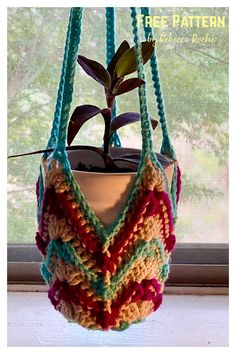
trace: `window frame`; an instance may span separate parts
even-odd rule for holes
[[[171,256],[170,275],[167,281],[167,285],[174,286],[212,286],[210,287],[219,286],[228,286],[229,282],[229,245],[225,243],[178,243]],[[7,248],[8,254],[8,283],[25,283],[34,284],[32,283],[45,284],[40,274],[40,265],[42,258],[39,252],[34,244],[22,243],[9,243]]]
[[[229,245],[225,243],[178,243],[171,257],[170,274],[166,284],[169,286],[179,286],[183,287],[187,286],[200,287],[228,287],[229,283]],[[7,248],[8,254],[8,284],[45,284],[40,272],[40,265],[42,258],[35,244],[17,243],[10,243]]]

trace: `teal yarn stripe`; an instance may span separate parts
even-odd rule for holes
[[[51,258],[53,254],[54,248],[54,246],[52,242],[50,242],[48,246],[46,258],[44,262],[44,263],[41,264],[41,274],[48,285],[50,282],[52,278],[52,274],[49,270],[49,266]]]
[[[132,267],[135,262],[136,261],[141,258],[144,259],[147,257],[156,258],[156,254],[152,247],[154,244],[158,247],[163,262],[165,261],[164,248],[162,244],[159,240],[156,239],[149,242],[142,240],[138,247],[137,247],[132,255],[129,260],[120,270],[117,274],[112,277],[109,285],[104,284],[102,279],[98,282],[93,284],[93,288],[96,289],[96,293],[104,299],[111,299],[117,291],[120,285],[129,271]]]
[[[163,263],[167,262],[166,261],[165,256],[164,246],[162,242],[158,239],[154,239],[149,242],[144,241],[141,241],[140,245],[136,248],[134,253],[129,260],[125,265],[111,280],[111,284],[108,289],[107,287],[106,293],[106,297],[111,296],[115,293],[116,293],[119,286],[122,282],[126,275],[132,267],[135,262],[136,261],[140,258],[145,259],[146,257],[155,258],[157,257],[156,253],[152,248],[152,246],[157,246],[159,251],[159,254]],[[161,274],[162,274],[161,268],[160,270]]]
[[[53,239],[49,242],[49,243],[47,251],[47,255],[44,263],[42,264],[41,269],[41,273],[46,281],[49,282],[52,275],[48,269],[49,269],[49,265],[51,264],[51,259],[54,254],[56,254],[58,258],[62,260],[67,264],[71,264],[76,266],[83,271],[86,275],[89,281],[94,281],[97,279],[98,275],[96,274],[84,265],[81,259],[73,247],[70,243],[63,243],[57,240]]]
[[[135,261],[140,258],[144,259],[148,257],[156,258],[156,252],[152,248],[152,246],[157,246],[159,251],[159,255],[163,264],[160,269],[161,276],[166,277],[166,268],[163,274],[163,267],[169,265],[166,262],[164,247],[163,243],[159,239],[154,239],[149,242],[143,240],[135,250],[134,254],[130,258],[123,268],[115,275],[111,278],[111,282],[108,286],[103,283],[103,275],[99,275],[91,270],[84,264],[74,248],[69,242],[62,242],[58,240],[52,239],[49,244],[46,259],[41,268],[41,273],[48,284],[50,281],[52,275],[48,269],[51,262],[52,255],[56,255],[59,259],[63,260],[66,264],[70,264],[77,267],[85,274],[87,278],[91,283],[92,287],[97,291],[95,292],[104,299],[111,299],[117,291],[120,285],[127,274],[132,267]]]
[[[173,217],[174,225],[177,221],[177,189],[177,168],[178,167],[174,166],[174,171],[172,180],[171,193],[173,209]]]
[[[67,264],[73,264],[76,266],[85,273],[89,281],[92,281],[97,279],[98,275],[89,269],[83,262],[80,257],[76,252],[74,247],[69,243],[67,242],[61,243],[61,242],[57,240],[53,240],[50,242],[54,241],[54,249],[56,253],[59,258],[64,260]]]
[[[80,206],[81,211],[83,211],[86,218],[95,231],[100,237],[103,244],[106,245],[110,240],[117,232],[121,227],[126,217],[126,215],[132,202],[137,195],[141,180],[143,171],[145,167],[144,158],[146,157],[142,155],[140,163],[137,174],[135,180],[123,209],[120,212],[110,226],[106,228],[99,220],[90,206],[89,206],[85,197],[75,179],[71,171],[69,163],[65,156],[62,160],[63,168],[63,172],[66,177],[66,181],[71,187],[71,192],[73,193],[75,200]]]
[[[42,263],[40,268],[40,272],[43,278],[47,284],[48,285],[50,285],[52,278],[52,273],[48,271],[47,267],[46,267],[45,263]]]
[[[113,329],[115,331],[122,331],[127,329],[130,325],[128,322],[122,321],[121,322],[119,328]]]
[[[106,7],[106,62],[107,66],[108,66],[115,53],[115,9],[112,7]],[[118,132],[116,132],[112,135],[110,143],[115,146],[120,147],[121,143],[120,138]],[[116,117],[117,113],[117,106],[116,98],[115,100],[112,113],[112,118]]]
[[[163,139],[161,149],[161,153],[166,154],[172,159],[175,159],[175,155],[173,147],[170,140],[170,136],[167,119],[166,115],[163,95],[158,67],[157,58],[155,50],[150,59],[150,64],[152,73],[152,77],[156,99],[157,109],[160,120],[162,131]],[[146,41],[150,38],[154,38],[153,31],[152,27],[146,27],[143,21],[145,35]],[[150,15],[148,7],[142,7],[141,12],[145,17]]]
[[[59,127],[58,138],[55,150],[53,156],[62,159],[61,151],[65,151],[66,142],[67,126],[69,118],[70,105],[71,105],[73,90],[74,79],[76,62],[78,49],[80,41],[81,30],[82,16],[82,8],[73,8],[72,10],[71,29],[69,37],[69,45],[67,59],[66,71],[64,89],[62,103],[62,107]]]

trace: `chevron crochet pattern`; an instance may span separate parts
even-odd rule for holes
[[[161,305],[165,279],[166,280],[169,270],[170,253],[175,244],[175,240],[172,213],[170,199],[164,189],[164,183],[162,175],[148,158],[133,197],[129,204],[123,220],[110,235],[105,231],[101,236],[94,226],[96,220],[90,221],[88,217],[82,201],[83,196],[76,191],[67,174],[56,160],[52,160],[47,167],[44,159],[45,173],[45,189],[41,207],[41,216],[39,222],[39,227],[36,237],[36,243],[44,258],[44,262],[41,269],[42,274],[49,287],[48,295],[56,310],[60,311],[69,321],[76,322],[87,328],[104,330],[113,329],[117,330],[124,329],[132,323],[142,320]],[[39,181],[37,187],[37,194],[39,198]]]
[[[51,134],[46,148],[53,148],[53,153],[45,152],[41,161],[39,177],[36,185],[38,229],[36,235],[36,243],[43,257],[41,273],[48,286],[48,296],[53,306],[67,319],[89,329],[104,330],[124,330],[131,324],[142,321],[160,306],[165,282],[168,276],[171,252],[175,245],[174,225],[177,219],[177,207],[181,186],[181,175],[170,139],[155,51],[150,62],[155,96],[162,134],[161,153],[169,157],[174,163],[172,182],[170,186],[165,172],[154,151],[152,137],[152,130],[148,112],[146,85],[142,84],[138,90],[142,139],[142,149],[140,153],[140,161],[134,181],[127,200],[123,202],[123,206],[115,219],[109,227],[104,226],[88,203],[73,174],[66,149],[66,138],[70,107],[72,101],[73,85],[76,61],[80,40],[83,8],[71,8],[65,45],[65,50]],[[137,20],[136,8],[131,7],[131,15],[138,77],[145,82],[145,78]],[[114,53],[114,8],[106,8],[107,30],[107,62]],[[113,144],[120,146],[119,136],[113,135]],[[149,14],[149,8],[141,8],[142,14]],[[146,37],[153,33],[145,31]],[[106,188],[112,188],[111,184]]]

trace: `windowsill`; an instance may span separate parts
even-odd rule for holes
[[[228,298],[226,295],[212,296],[207,295],[203,296],[189,295],[165,295],[161,306],[157,311],[147,318],[145,322],[131,326],[127,330],[119,332],[110,331],[106,332],[94,331],[89,331],[75,324],[69,323],[56,311],[50,303],[45,293],[27,292],[10,292],[8,295],[8,346],[13,347],[44,347],[49,347],[53,346],[58,347],[117,347],[143,347],[147,346],[160,347],[180,347],[184,346],[201,347],[221,347],[228,346]]]
[[[170,274],[166,284],[169,286],[191,286],[222,287],[228,287],[228,244],[183,244],[179,243],[176,247],[171,256]],[[23,284],[37,284],[35,283],[45,284],[40,274],[40,263],[42,260],[40,254],[35,245],[29,244],[8,244],[8,282],[12,284],[20,283]]]
[[[228,295],[229,293],[229,288],[225,286],[219,286],[221,287],[213,286],[171,286],[165,285],[164,292],[164,294],[171,295]],[[41,293],[46,293],[48,290],[48,286],[45,284],[33,284],[13,283],[7,285],[8,292],[23,292],[27,293],[29,292],[34,293],[32,292]]]

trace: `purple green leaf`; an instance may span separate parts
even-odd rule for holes
[[[106,87],[110,87],[111,83],[111,78],[109,72],[99,63],[93,60],[91,60],[83,56],[79,55],[77,60],[79,64],[89,76],[90,76],[95,80],[101,84]]]
[[[118,78],[132,73],[136,71],[137,69],[136,58],[136,54],[135,47],[131,47],[133,48],[128,49],[120,58],[116,65],[115,69],[115,73]],[[143,60],[143,64],[144,64],[148,61],[152,54],[154,49],[155,43],[154,41],[146,41],[141,43],[142,56]]]
[[[121,56],[129,49],[130,49],[129,43],[125,40],[124,40],[119,47],[112,59],[107,68],[107,69],[111,76],[113,76],[116,65]]]
[[[131,78],[122,82],[113,90],[113,94],[116,96],[119,95],[126,93],[140,86],[146,82],[139,78]]]
[[[67,136],[67,144],[70,146],[72,142],[82,126],[86,122],[91,118],[95,116],[100,113],[101,113],[101,109],[98,107],[91,105],[83,105],[76,107],[70,119]]]
[[[126,125],[140,121],[140,113],[136,112],[127,112],[118,116],[112,120],[110,128],[110,137],[116,131],[122,127],[126,126]],[[155,129],[158,123],[158,121],[154,119],[150,118],[153,130],[154,129]]]

